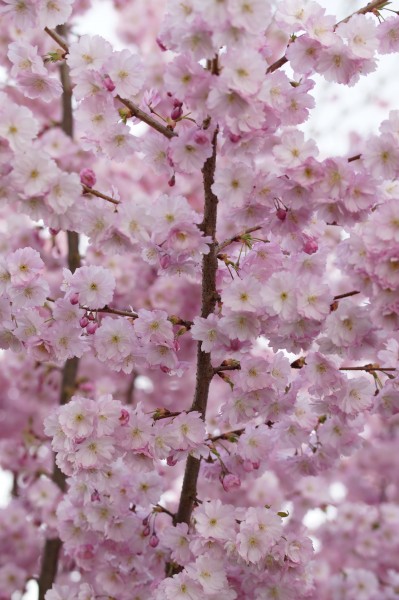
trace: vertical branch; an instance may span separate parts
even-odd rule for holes
[[[52,586],[55,580],[57,574],[58,562],[62,543],[59,538],[46,539],[42,560],[40,576],[38,580],[39,590],[39,600],[43,600],[46,593]],[[63,89],[62,100],[62,116],[61,125],[62,129],[69,137],[73,138],[73,121],[72,98],[72,90],[68,66],[64,62],[60,68],[60,76]],[[75,357],[66,361],[63,368],[60,393],[60,405],[66,404],[70,399],[74,392],[79,363],[79,359]],[[80,266],[79,241],[78,233],[67,231],[68,252],[67,259],[69,269],[73,272]],[[54,463],[52,479],[64,493],[66,489],[66,478],[55,462]],[[66,30],[65,26],[59,26],[57,29],[60,35],[65,36]]]
[[[216,231],[218,198],[212,191],[211,187],[214,181],[214,177],[216,162],[217,133],[216,129],[213,139],[213,152],[211,157],[207,159],[202,170],[205,196],[204,217],[200,227],[206,236],[210,236],[213,240],[208,254],[203,256],[202,271],[202,298],[201,317],[205,318],[214,311],[217,299],[216,286],[217,258],[217,246],[215,237]],[[190,455],[187,460],[178,510],[175,519],[175,523],[185,522],[189,524],[197,492],[197,483],[200,466],[200,461]],[[196,386],[191,410],[199,411],[204,419],[206,411],[210,384],[214,373],[212,367],[210,353],[201,351],[201,342],[197,344],[197,361]]]

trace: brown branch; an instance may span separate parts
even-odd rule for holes
[[[386,372],[384,371],[390,372],[397,371],[397,369],[392,367],[381,367],[377,364],[369,364],[362,366],[344,366],[337,369],[343,371],[365,371],[371,373],[377,371]],[[306,366],[306,357],[302,356],[293,361],[290,366],[295,369],[300,369]]]
[[[239,429],[227,432],[214,436],[210,436],[207,441],[215,442],[219,440],[222,440],[229,441],[233,442],[234,438],[241,436],[245,431],[245,428],[241,428]]]
[[[129,109],[131,116],[134,116],[162,134],[169,139],[178,136],[169,126],[166,126],[161,123],[148,114],[143,111],[135,104],[129,100],[122,98],[117,94],[116,99]],[[56,32],[46,27],[44,30],[54,41],[56,41],[65,52],[67,55],[69,52],[69,47],[65,40]],[[57,29],[61,30],[61,26]]]
[[[82,188],[85,196],[90,194],[97,197],[101,198],[115,205],[117,205],[121,203],[122,202],[111,197],[84,184],[82,184]]]
[[[118,94],[116,97],[122,104],[128,108],[131,113],[131,115],[137,118],[151,127],[169,139],[170,139],[179,135],[169,127],[164,125],[142,110],[135,104],[129,100],[121,98]]]
[[[361,366],[355,367],[340,367],[339,370],[346,371],[364,371],[368,372],[379,371],[395,371],[398,369],[389,367],[385,368],[386,367],[381,367],[370,364],[370,365]]]
[[[238,361],[234,361],[234,364],[226,365],[222,365],[213,369],[214,374],[217,374],[226,371],[230,371],[239,370],[241,369],[241,365]]]
[[[345,293],[338,295],[334,296],[334,300],[338,300],[356,295],[362,293],[359,291],[350,291],[352,292]]]
[[[52,586],[56,578],[59,558],[62,543],[59,538],[47,538],[45,544],[43,554],[40,574],[38,579],[39,593],[39,600],[44,600],[45,594]],[[69,74],[69,68],[65,62],[60,67],[60,75],[63,88],[62,101],[62,115],[61,128],[69,137],[73,138],[73,118],[71,84]],[[66,404],[74,393],[79,363],[79,358],[73,357],[64,363],[60,392],[60,405]],[[80,266],[79,239],[78,233],[67,231],[68,249],[68,266],[72,273]],[[59,487],[61,491],[65,492],[67,479],[54,461],[52,479]],[[58,26],[59,34],[46,28],[46,32],[67,52],[69,47],[63,45],[63,39],[59,36],[65,36],[65,26]]]
[[[205,318],[214,311],[216,304],[216,274],[218,265],[217,256],[217,245],[215,237],[216,232],[217,212],[218,199],[211,189],[214,182],[214,176],[216,164],[217,134],[217,129],[213,137],[213,152],[211,157],[207,159],[202,170],[205,197],[204,216],[200,229],[213,240],[208,254],[203,256],[202,269],[202,298],[201,317]],[[184,522],[189,524],[197,493],[197,483],[200,466],[200,460],[190,455],[187,460],[183,481],[178,510],[173,522],[178,523]],[[196,386],[191,410],[199,411],[204,419],[206,411],[210,385],[214,374],[210,354],[201,350],[201,342],[197,343],[197,363]]]
[[[348,158],[347,161],[348,163],[358,160],[360,160],[362,155],[360,154],[358,154]]]
[[[240,233],[227,239],[220,244],[218,245],[217,249],[218,253],[226,247],[233,243],[240,242],[242,237],[259,230],[263,228],[260,224],[259,226],[257,226],[246,229]]]
[[[344,19],[336,23],[334,27],[334,30],[341,24],[349,21],[351,17],[357,14],[366,14],[382,8],[386,3],[387,5],[387,0],[374,0],[368,4],[364,7],[354,12]],[[267,74],[276,71],[289,61],[288,60],[285,55],[269,66],[266,72]],[[294,39],[291,43],[295,43]]]
[[[69,53],[69,48],[67,44],[63,38],[55,31],[45,26],[44,31],[65,51],[65,55]]]

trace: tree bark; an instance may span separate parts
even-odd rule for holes
[[[203,222],[200,227],[204,234],[212,238],[209,254],[203,256],[202,269],[202,298],[201,317],[205,318],[214,311],[217,299],[216,284],[216,275],[218,263],[216,238],[217,210],[218,198],[212,191],[211,187],[213,183],[216,164],[217,133],[216,129],[213,139],[213,152],[211,157],[207,159],[202,170],[203,176],[205,201]],[[200,465],[200,461],[190,455],[187,460],[178,510],[175,517],[175,523],[185,522],[189,524],[197,493],[197,484]],[[205,419],[210,384],[214,374],[210,354],[201,350],[201,342],[197,344],[197,359],[196,386],[191,410],[200,412],[203,419]]]
[[[44,600],[45,594],[52,586],[56,578],[59,558],[62,543],[59,538],[48,538],[45,543],[42,560],[41,569],[38,581],[39,589],[39,600]],[[62,118],[61,125],[62,129],[69,137],[73,137],[72,91],[68,66],[64,62],[60,68],[60,76],[63,88],[62,101]],[[63,368],[60,393],[60,405],[66,404],[70,399],[74,392],[79,364],[79,359],[75,357],[66,361]],[[67,231],[68,252],[67,259],[69,269],[73,272],[80,266],[79,241],[79,235],[75,232]],[[66,489],[66,479],[64,474],[54,461],[52,479],[64,493]],[[60,35],[64,37],[66,33],[65,26],[61,26],[56,29]]]

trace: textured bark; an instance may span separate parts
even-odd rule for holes
[[[62,543],[59,538],[46,539],[43,554],[40,575],[38,580],[39,590],[39,600],[44,600],[45,594],[52,586],[56,578],[59,558]],[[64,63],[60,69],[60,75],[63,88],[62,103],[62,116],[61,127],[66,134],[71,137],[73,136],[73,122],[71,85],[68,66]],[[75,357],[66,361],[63,368],[60,393],[60,405],[66,404],[74,393],[79,363],[79,359]],[[69,268],[73,273],[80,265],[79,242],[79,237],[77,233],[67,231],[68,251],[68,255],[67,259]],[[65,492],[66,486],[66,477],[54,462],[52,478],[62,491]],[[56,29],[61,36],[65,36],[65,27],[60,27]]]
[[[216,163],[217,130],[213,139],[213,154],[205,163],[202,171],[203,175],[205,201],[203,222],[200,227],[204,234],[211,237],[213,241],[210,247],[210,252],[203,257],[202,270],[202,298],[201,317],[205,318],[214,311],[217,299],[216,286],[217,256],[217,245],[215,237],[216,231],[218,199],[211,189],[213,183]],[[190,455],[187,460],[178,510],[175,517],[175,523],[185,522],[189,524],[197,492],[197,483],[200,466],[200,461]],[[210,354],[201,350],[201,341],[197,347],[197,359],[196,386],[191,410],[200,412],[204,420],[205,418],[210,384],[214,374]]]

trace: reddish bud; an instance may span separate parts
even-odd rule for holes
[[[168,182],[168,184],[171,188],[172,187],[175,185],[175,175],[173,175]]]
[[[50,228],[49,227],[49,231],[52,236],[56,236],[59,233],[60,229]]]
[[[227,473],[221,480],[223,487],[226,492],[228,492],[241,486],[241,482],[240,478],[236,475],[232,473]]]
[[[88,168],[85,168],[80,171],[80,182],[90,188],[94,186],[96,182],[96,176],[93,170]]]
[[[159,48],[163,51],[167,51],[167,47],[161,42],[159,38],[156,38],[156,42]]]
[[[148,526],[150,525],[148,525],[144,527],[143,532],[143,536],[147,537],[148,536],[150,535],[151,531],[150,527]]]
[[[79,295],[78,293],[74,293],[70,298],[70,302],[72,305],[76,305],[79,304]]]
[[[199,145],[203,145],[207,143],[208,142],[208,138],[206,134],[201,131],[199,131],[195,133],[194,138],[195,142]]]
[[[90,322],[87,326],[86,330],[89,335],[94,334],[98,327],[98,323],[96,322]]]
[[[121,425],[125,425],[129,422],[130,418],[130,414],[129,413],[126,409],[121,409],[121,414],[119,418]]]
[[[115,89],[115,85],[111,78],[107,75],[105,75],[103,79],[103,85],[106,90],[110,92],[113,92]]]
[[[306,236],[305,241],[303,247],[303,251],[308,254],[310,255],[318,251],[318,245],[317,241],[314,237]]]
[[[101,499],[99,493],[97,490],[93,490],[95,491],[91,494],[91,501],[93,502],[102,500]]]
[[[285,221],[287,214],[287,210],[282,208],[278,208],[276,211],[276,215],[279,220],[283,222],[284,221]]]
[[[94,321],[95,319],[95,315],[93,313],[89,313],[86,315],[89,320],[90,321]]]
[[[156,548],[157,547],[159,543],[159,539],[155,533],[150,537],[149,543],[152,548]]]
[[[175,121],[179,119],[183,114],[183,111],[181,106],[178,106],[174,108],[171,113],[171,119]]]
[[[89,323],[88,317],[84,316],[79,320],[80,325],[82,328],[86,328],[86,327]]]
[[[230,133],[229,136],[230,141],[233,143],[237,143],[241,140],[241,136],[236,134]]]

